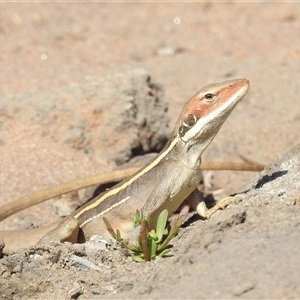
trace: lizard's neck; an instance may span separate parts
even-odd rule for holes
[[[203,152],[209,144],[210,140],[205,143],[193,143],[195,144],[188,143],[184,143],[179,137],[175,137],[176,141],[177,141],[175,146],[174,147],[169,153],[166,158],[168,159],[172,159],[180,162],[185,166],[190,169],[198,169],[201,162],[201,156]]]

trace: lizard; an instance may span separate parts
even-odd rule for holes
[[[99,235],[106,239],[110,239],[110,235],[103,221],[103,217],[107,218],[114,229],[118,229],[122,237],[131,240],[136,240],[140,229],[134,226],[131,216],[137,209],[141,209],[144,215],[151,215],[149,229],[154,228],[159,214],[163,209],[167,209],[170,217],[188,196],[192,199],[193,206],[201,217],[208,218],[216,211],[232,202],[234,198],[228,197],[223,199],[210,209],[206,209],[205,204],[199,195],[196,188],[202,177],[202,172],[200,168],[201,155],[214,138],[225,121],[238,103],[242,99],[249,89],[249,81],[245,79],[236,79],[206,86],[194,95],[185,105],[177,121],[173,132],[169,140],[159,155],[144,167],[111,189],[98,196],[61,221],[53,224],[34,229],[19,231],[0,231],[5,243],[4,253],[8,253],[12,250],[30,245],[48,243],[52,241],[84,242],[90,239],[91,235]]]
[[[0,207],[0,222],[12,215],[25,209],[45,201],[62,195],[70,192],[75,191],[92,186],[100,186],[106,184],[117,183],[131,176],[135,173],[140,170],[141,167],[129,167],[106,172],[71,181],[62,184],[37,191],[28,195],[23,196]],[[200,166],[202,170],[219,170],[252,171],[262,171],[265,167],[265,165],[251,161],[240,155],[245,162],[201,162]]]

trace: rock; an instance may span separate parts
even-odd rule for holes
[[[119,165],[127,161],[134,156],[152,152],[158,152],[163,148],[170,134],[169,119],[167,115],[168,105],[162,98],[163,93],[162,86],[154,82],[146,71],[139,69],[100,78],[88,78],[86,82],[80,85],[74,85],[50,92],[41,92],[31,91],[23,94],[0,97],[0,105],[7,115],[30,123],[45,125],[47,129],[41,135],[50,137],[55,141],[67,144],[71,147],[98,156],[105,157]]]
[[[90,261],[89,259],[77,256],[78,255],[71,255],[69,260],[68,265],[79,269],[82,270],[90,270],[99,271],[103,271],[103,269],[107,269],[101,264],[97,265]]]
[[[292,206],[296,204],[300,194],[300,183],[299,179],[300,175],[300,144],[282,156],[282,158],[269,165],[260,173],[259,177],[244,194],[239,194],[237,195],[243,199],[242,204],[246,206]]]

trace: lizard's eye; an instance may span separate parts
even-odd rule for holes
[[[213,93],[207,93],[207,95],[206,93],[204,97],[206,101],[207,100],[209,102],[214,100],[215,96]]]

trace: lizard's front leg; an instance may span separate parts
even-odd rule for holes
[[[241,199],[239,198],[230,196],[223,198],[216,202],[214,206],[208,209],[204,200],[204,197],[202,191],[201,193],[197,187],[186,199],[186,201],[192,208],[195,211],[203,218],[206,219],[210,219],[214,213],[215,213],[219,210],[224,209],[229,205],[234,203],[235,204],[241,201]],[[199,183],[204,180],[204,187],[206,181],[200,169],[201,175],[200,177],[201,179]]]
[[[234,203],[235,204],[241,201],[241,200],[242,199],[230,196],[229,196],[224,198],[223,198],[217,202],[214,206],[209,209],[206,206],[205,202],[203,201],[199,202],[199,203],[196,208],[197,213],[202,217],[206,219],[210,219],[212,215],[222,208],[222,210],[224,209],[229,205]]]

